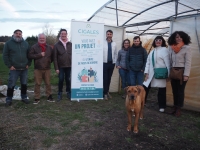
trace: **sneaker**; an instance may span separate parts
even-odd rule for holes
[[[5,104],[5,107],[8,107],[12,105],[12,102],[11,101],[7,101]]]
[[[26,104],[29,104],[29,100],[26,98],[24,99],[21,100],[21,101]]]
[[[112,99],[112,97],[108,91],[108,98]]]
[[[159,111],[163,113],[164,112],[164,108],[160,108]]]
[[[106,95],[104,95],[104,100],[108,100],[108,96]]]
[[[41,101],[39,99],[35,99],[33,103],[33,104],[37,104]]]
[[[48,99],[46,100],[49,102],[55,102],[52,97],[52,95],[49,95]]]

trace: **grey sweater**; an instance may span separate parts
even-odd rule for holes
[[[117,59],[116,64],[116,66],[119,66],[123,68],[124,69],[126,69],[126,55],[128,51],[128,50],[121,49],[123,50],[119,50]]]
[[[169,46],[169,50],[170,56],[171,67],[182,67],[186,68],[184,70],[184,76],[190,76],[191,65],[192,57],[192,53],[191,49],[189,45],[184,45],[181,49],[177,54],[171,49],[171,46]]]

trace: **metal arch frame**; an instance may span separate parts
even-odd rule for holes
[[[157,22],[155,23],[149,27],[141,33],[138,35],[141,35],[151,28],[152,27],[159,23],[160,22]]]
[[[136,13],[132,12],[120,9],[118,9],[116,10],[120,11],[133,14],[138,14]],[[105,8],[114,9],[115,11],[115,8],[110,7],[106,6],[105,7]]]
[[[179,4],[191,9],[195,10],[195,9],[191,7],[180,2],[178,2]]]
[[[147,34],[152,35],[156,35],[159,33],[144,33],[142,34],[136,33],[133,31],[126,31],[126,33],[131,33],[136,34],[141,36],[145,35],[149,35]],[[200,14],[191,14],[193,15],[188,15],[177,17],[178,18],[186,17],[195,16],[195,17],[200,15]],[[162,35],[162,36],[166,36],[167,38],[167,35],[164,35],[170,31],[168,31],[163,34]],[[170,20],[171,19],[167,20],[170,21]],[[135,26],[137,26],[136,24]],[[131,25],[130,27],[132,27]],[[161,34],[160,32],[159,34]],[[160,20],[160,22],[161,22],[161,21]],[[196,30],[196,32],[197,32],[197,31]],[[198,35],[197,34],[197,36],[198,36]]]
[[[95,12],[87,21],[89,21],[100,11],[107,5],[113,1],[115,0],[110,0],[106,3]]]
[[[178,11],[178,0],[175,0],[175,19],[177,17]]]
[[[162,29],[171,28],[169,27],[165,26],[167,27],[158,28],[148,29],[149,30],[155,30]],[[146,31],[146,29],[144,30],[137,30],[131,31],[127,31],[128,33],[135,32],[141,32],[139,31],[143,32],[141,31]]]
[[[167,17],[167,18],[155,20],[147,21],[133,24],[125,25],[121,27],[130,27],[142,25],[147,25],[151,23],[159,22],[166,21],[170,21],[171,18],[175,16],[176,15],[174,15]],[[177,14],[178,15],[180,15],[186,13],[195,11],[199,11],[200,9],[194,9],[196,10],[191,10],[182,12]],[[191,14],[188,16],[194,15],[198,15],[196,14]],[[185,16],[181,16],[179,17],[183,17]],[[184,15],[187,16],[189,15]],[[178,16],[177,18],[179,18]]]
[[[164,35],[169,31],[162,33],[145,33],[139,36],[151,35],[155,35],[159,36],[160,34],[160,36],[169,37],[168,35]]]
[[[198,46],[199,48],[199,53],[200,51],[200,43],[198,35],[197,27],[197,23],[196,16],[195,17],[195,31],[197,39]]]
[[[165,21],[169,21],[173,19],[184,17],[191,16],[199,15],[199,13],[200,9],[195,9],[184,4],[178,1],[181,1],[179,0],[169,0],[165,2],[160,3],[150,7],[136,14],[131,18],[124,23],[123,25],[119,26],[118,17],[118,11],[117,0],[110,0],[106,3],[95,12],[87,21],[89,21],[99,12],[104,8],[106,8],[106,6],[114,1],[115,1],[115,7],[117,8],[112,8],[116,10],[116,14],[117,26],[120,27],[129,27],[145,25],[149,25],[150,23],[154,23],[154,24],[150,26],[141,33],[138,35],[143,35],[148,30],[152,27],[161,22]],[[166,18],[155,20],[153,20],[142,22],[131,24],[126,25],[127,23],[139,15],[140,15],[145,12],[158,6],[163,5],[168,3],[172,3],[170,2],[175,2],[175,14],[170,16]],[[182,5],[191,9],[193,10],[186,11],[179,13],[178,12],[178,4]],[[198,12],[195,14],[186,15],[182,16],[177,16],[185,13],[193,12],[196,11]]]
[[[116,16],[117,22],[117,26],[119,26],[118,19],[118,11],[117,0],[115,0],[116,10]]]
[[[169,1],[168,1],[161,3],[158,4],[148,8],[140,12],[134,16],[132,17],[128,20],[121,26],[123,26],[134,18],[143,13],[155,7],[168,3],[172,2],[175,0],[171,0]]]

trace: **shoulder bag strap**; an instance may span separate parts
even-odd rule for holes
[[[153,69],[155,65],[154,58],[154,49],[152,55],[152,59]]]

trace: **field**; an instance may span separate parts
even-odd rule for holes
[[[13,101],[13,106],[6,108],[3,103],[0,103],[0,149],[13,149],[17,150],[26,149],[48,149],[53,150],[57,149],[76,150],[92,149],[90,150],[117,149],[125,150],[128,149],[153,149],[157,150],[162,149],[170,150],[181,149],[190,150],[199,149],[200,145],[200,113],[191,111],[183,110],[181,117],[177,118],[166,113],[158,113],[157,94],[157,90],[153,88],[150,92],[147,103],[144,110],[144,119],[139,121],[139,133],[135,134],[132,132],[126,132],[127,122],[127,117],[124,105],[124,101],[119,93],[111,93],[113,98],[108,101],[101,100],[95,101],[90,101],[70,102],[64,94],[62,102],[51,103],[47,102],[44,94],[44,86],[42,86],[42,95],[41,102],[37,105],[33,105],[33,93],[28,93],[31,103],[31,104],[26,105],[17,100]],[[7,84],[8,69],[2,64],[2,56],[0,56],[0,77],[4,84]],[[52,81],[53,97],[56,98],[57,88],[57,76],[52,68]],[[29,71],[29,83],[28,90],[33,90],[33,68],[31,67]],[[168,106],[166,110],[170,111],[172,109]]]

